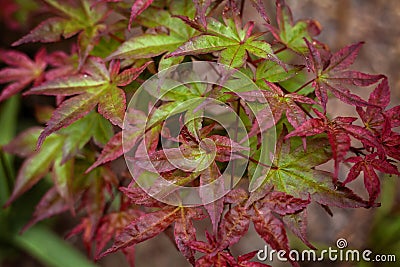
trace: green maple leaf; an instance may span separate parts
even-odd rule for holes
[[[113,124],[121,127],[126,107],[126,101],[125,92],[118,87],[124,86],[135,80],[142,71],[146,68],[147,64],[139,68],[130,68],[119,73],[120,67],[119,62],[111,62],[108,70],[103,61],[99,58],[89,58],[87,65],[85,65],[85,72],[88,74],[81,74],[73,76],[65,77],[53,80],[31,89],[28,93],[32,94],[55,95],[60,95],[64,96],[73,95],[77,95],[64,101],[54,112],[46,127],[39,137],[38,142],[38,147],[42,144],[45,138],[52,133],[67,126],[86,115],[98,105],[98,111]]]
[[[203,33],[201,35],[193,37],[175,51],[166,56],[169,57],[202,54],[220,51],[219,60],[220,63],[236,68],[242,66],[245,62],[249,53],[261,58],[273,59],[273,52],[270,44],[262,40],[259,40],[260,34],[251,35],[254,24],[253,22],[248,22],[242,29],[241,22],[238,18],[226,18],[224,23],[212,18],[208,18],[207,28],[206,28],[194,21],[182,17],[186,22],[194,27],[201,29]]]
[[[94,2],[89,0],[75,1],[80,2],[73,5],[65,1],[55,0],[44,0],[59,16],[50,18],[44,21],[35,28],[29,33],[17,41],[13,43],[14,46],[30,42],[54,42],[58,41],[62,38],[69,38],[79,33],[78,40],[80,59],[82,65],[89,53],[93,48],[95,43],[100,39],[102,33],[106,30],[106,26],[103,22],[107,15],[107,9],[105,4],[100,4],[92,5]]]
[[[264,61],[258,65],[254,76],[255,83],[260,87],[265,86],[265,80],[269,82],[280,82],[285,81],[297,75],[304,67],[300,65],[290,65],[286,66],[286,70],[279,64],[273,61]]]
[[[270,24],[266,24],[267,27],[271,32],[276,39],[283,44],[288,48],[298,53],[303,54],[307,54],[307,47],[304,41],[304,39],[311,41],[313,35],[318,35],[321,29],[318,22],[313,20],[302,20],[294,22],[290,8],[286,4],[284,0],[277,0],[277,20],[278,28],[275,27]]]
[[[252,184],[261,184],[253,193],[252,199],[257,199],[268,191],[265,189],[273,187],[275,191],[280,191],[299,198],[308,198],[309,194],[317,202],[324,205],[343,207],[367,207],[367,202],[356,195],[349,189],[339,184],[336,189],[332,181],[332,173],[314,168],[332,159],[332,155],[329,142],[326,138],[317,138],[307,141],[307,148],[305,152],[303,146],[300,146],[291,151],[290,142],[283,142],[286,130],[283,130],[278,141],[273,162],[271,168],[267,174],[256,181],[252,181]]]
[[[140,15],[134,20],[139,24],[149,29],[158,29],[162,28],[166,32],[158,32],[157,34],[145,33],[141,35],[132,37],[125,42],[113,53],[107,58],[110,59],[143,58],[147,58],[159,55],[164,53],[173,51],[196,34],[196,30],[187,25],[182,20],[172,15],[183,16],[193,18],[195,14],[195,9],[193,3],[188,0],[183,1],[174,1],[170,3],[169,11],[160,9],[155,7],[149,7]],[[165,68],[173,64],[179,63],[184,57],[174,60],[162,58],[160,64]]]

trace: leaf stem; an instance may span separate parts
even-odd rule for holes
[[[314,79],[313,79],[309,81],[304,84],[300,87],[294,91],[293,92],[293,93],[297,93],[302,89],[309,85],[310,84],[314,81],[316,80]]]
[[[110,37],[119,42],[119,43],[123,43],[125,41],[123,39],[112,33],[109,33]]]
[[[275,51],[274,50],[274,54],[277,54],[286,50],[287,48],[286,44],[285,46]]]
[[[267,168],[276,169],[276,167],[274,166],[272,166],[262,163],[259,161],[250,156],[247,156],[239,152],[233,152],[236,154],[244,158],[248,159],[252,162],[260,165]]]

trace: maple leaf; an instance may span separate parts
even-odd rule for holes
[[[51,168],[52,172],[51,177],[60,196],[69,206],[72,211],[73,202],[72,189],[73,165],[74,157],[91,138],[101,141],[101,136],[105,135],[105,139],[109,138],[110,132],[107,133],[107,125],[97,113],[92,113],[87,116],[77,121],[58,133],[50,135],[43,144],[41,148],[36,151],[35,146],[42,130],[40,127],[33,127],[19,134],[17,137],[4,147],[4,150],[22,157],[27,157],[19,171],[13,193],[7,203],[7,206],[23,193],[28,190],[42,178]]]
[[[216,192],[209,190],[203,190],[203,187],[200,188],[200,196],[204,201],[209,202],[206,200],[212,199],[216,199],[216,200],[208,204],[204,205],[205,210],[206,209],[212,223],[214,233],[217,233],[219,223],[223,212],[224,206],[224,202],[223,198],[217,199],[216,196],[221,195],[224,191],[224,186],[222,182],[218,181],[218,185],[213,187]],[[211,183],[217,180],[221,175],[220,171],[214,161],[208,168],[201,173],[200,178],[200,187]]]
[[[296,53],[305,54],[307,51],[307,47],[304,42],[304,39],[312,40],[312,37],[319,34],[321,30],[321,27],[317,21],[313,20],[300,20],[295,23],[293,20],[292,13],[290,9],[284,0],[276,0],[276,18],[278,26],[277,28],[273,26],[269,23],[269,19],[267,19],[267,24],[264,25],[269,29],[276,40],[277,40],[288,48],[296,52]],[[257,5],[261,8],[261,3]],[[261,16],[266,17],[266,14]],[[266,12],[261,12],[261,14]]]
[[[207,26],[207,21],[206,17],[207,13],[207,10],[211,5],[212,0],[195,0],[192,2],[194,2],[196,9],[196,13],[195,20],[198,20],[205,29]]]
[[[274,249],[278,251],[283,250],[289,253],[289,243],[285,228],[283,222],[278,218],[273,215],[271,211],[264,212],[259,210],[256,205],[253,205],[254,214],[251,218],[253,222],[256,231],[264,241],[268,244]],[[300,266],[296,263],[291,261],[293,266]]]
[[[384,110],[390,105],[390,91],[388,79],[385,77],[378,85],[370,95],[368,102],[372,105],[367,106],[365,110],[361,107],[357,107],[356,109],[366,128],[377,133],[381,132],[384,124],[385,118],[387,118],[393,128],[400,126],[400,106],[396,106],[388,110]]]
[[[235,266],[236,262],[235,258],[231,254],[229,251],[220,250],[215,248],[218,248],[219,244],[216,239],[215,236],[211,236],[207,231],[206,236],[208,243],[201,241],[193,241],[188,245],[194,250],[207,254],[197,259],[194,266],[222,266],[226,267],[231,266]]]
[[[181,15],[193,18],[195,13],[194,4],[188,0],[176,1],[170,3],[169,10],[164,10],[157,8],[149,7],[134,19],[137,23],[149,29],[163,28],[167,29],[167,33],[163,32],[159,32],[158,34],[148,33],[133,37],[124,42],[116,51],[109,55],[108,59],[142,58],[147,58],[159,55],[167,52],[171,52],[184,43],[194,35],[196,31],[177,18],[171,15]],[[164,57],[159,64],[163,65],[165,69],[172,62],[166,63]],[[136,1],[139,2],[147,3],[151,1]],[[182,58],[175,63],[180,63]]]
[[[398,105],[388,110],[384,113],[387,118],[389,118],[392,128],[400,126],[400,105]]]
[[[139,15],[143,12],[152,4],[153,0],[135,0],[135,1],[131,8],[131,13],[128,26],[129,31],[131,29],[131,25],[132,23],[136,18]]]
[[[55,186],[45,193],[39,202],[36,206],[32,218],[21,230],[21,232],[25,232],[29,228],[36,223],[45,219],[62,213],[68,210],[69,206],[57,191]]]
[[[316,75],[312,85],[315,89],[315,93],[325,111],[328,96],[327,95],[328,90],[334,94],[340,100],[348,104],[358,106],[371,106],[371,104],[351,92],[345,85],[364,86],[368,86],[374,84],[386,76],[382,75],[372,75],[356,71],[347,70],[350,65],[352,65],[363,43],[362,42],[345,47],[340,50],[331,56],[327,64],[323,64],[320,52],[315,46],[306,39],[304,39],[310,52],[308,58],[311,71]]]
[[[281,82],[289,79],[297,75],[304,67],[300,65],[285,65],[279,64],[273,61],[263,61],[258,65],[253,79],[258,86],[264,88],[265,86],[265,81],[273,83]]]
[[[282,117],[284,113],[289,122],[293,127],[297,128],[306,121],[306,113],[299,107],[299,103],[309,104],[311,105],[316,103],[313,99],[294,93],[284,93],[276,84],[265,82],[266,86],[262,86],[268,90],[261,90],[245,92],[235,93],[248,102],[255,102],[263,104],[268,104],[267,106],[259,111],[258,116],[261,120],[255,120],[249,133],[249,137],[253,136],[260,132],[263,132],[275,125]]]
[[[94,254],[96,258],[99,255],[109,241],[111,241],[115,236],[119,235],[126,226],[133,220],[141,216],[143,212],[139,210],[126,207],[125,202],[121,206],[120,210],[106,214],[100,219],[97,226],[93,225],[89,217],[83,217],[78,225],[68,233],[66,238],[69,238],[82,232],[82,238],[88,252],[91,254],[93,245],[95,249]],[[130,266],[134,266],[134,262],[131,253],[134,253],[134,246],[123,249],[122,251],[125,255]]]
[[[140,205],[148,207],[160,207],[164,206],[164,204],[153,198],[146,192],[141,188],[138,186],[135,187],[131,186],[127,188],[125,187],[120,187],[119,190],[124,193],[124,195],[128,197],[132,203],[137,204],[135,205]]]
[[[399,151],[400,143],[400,135],[391,129],[400,125],[398,120],[399,114],[399,105],[388,110],[385,110],[390,102],[390,91],[387,78],[385,78],[378,85],[370,95],[368,102],[373,106],[368,106],[365,110],[361,107],[357,107],[356,109],[365,127],[374,134],[379,144],[381,144],[386,155],[394,158],[400,161],[400,155]]]
[[[185,212],[185,209],[190,209],[192,208],[174,207],[167,207],[150,213],[146,213],[132,221],[128,226],[123,229],[121,233],[115,239],[114,243],[111,248],[110,248],[98,256],[98,259],[118,250],[128,247],[146,240],[155,236],[164,231],[169,226],[177,220],[178,224],[175,229],[178,233],[176,241],[179,249],[186,251],[189,260],[192,260],[191,254],[187,249],[187,244],[193,236],[193,229],[188,229],[181,225],[187,223],[187,220],[191,218],[196,218],[200,213],[196,210]],[[189,217],[182,216],[181,211]],[[186,225],[186,227],[190,227],[190,225]]]
[[[299,212],[303,210],[307,207],[310,202],[310,198],[305,200],[298,198],[296,198],[283,192],[275,191],[271,191],[273,192],[268,193],[265,197],[257,201],[257,209],[260,211],[266,212],[270,210],[280,215],[284,215],[293,214]]]
[[[174,226],[174,231],[175,241],[178,248],[181,252],[192,265],[195,265],[195,251],[188,245],[192,242],[196,240],[196,230],[193,224],[192,219],[202,219],[203,217],[199,209],[187,209],[189,208],[183,209],[182,207],[180,217],[175,221]]]
[[[4,150],[25,157],[29,156],[24,162],[18,173],[12,195],[7,201],[6,206],[10,205],[15,199],[28,190],[40,180],[49,171],[63,144],[63,137],[58,135],[51,136],[43,145],[42,149],[41,149],[35,153],[34,149],[30,150],[32,147],[32,143],[37,142],[38,134],[41,130],[38,126],[27,130],[16,137],[11,143],[4,147]],[[25,147],[19,151],[18,147]],[[23,144],[29,144],[26,146]]]
[[[95,239],[96,243],[96,250],[95,255],[98,256],[107,244],[113,237],[118,236],[129,223],[135,219],[141,216],[143,212],[139,210],[135,209],[127,209],[125,212],[124,210],[117,212],[109,213],[102,217],[97,228],[96,234],[93,235]],[[92,240],[86,240],[85,243],[90,244]]]
[[[327,133],[335,162],[335,170],[334,179],[337,179],[339,168],[339,163],[343,160],[350,148],[351,142],[350,135],[370,146],[378,148],[379,152],[383,150],[382,146],[371,132],[361,126],[353,125],[351,124],[357,119],[350,117],[338,117],[330,121],[324,114],[315,109],[313,110],[320,118],[314,118],[307,121],[286,136],[285,139],[295,136],[302,136],[300,137],[312,136],[323,132]]]
[[[136,143],[143,133],[147,118],[143,111],[129,109],[127,113],[126,122],[126,127],[124,132],[125,136],[125,142],[123,145],[123,131],[118,132],[114,136],[110,138],[95,162],[90,167],[86,172],[88,172],[100,165],[116,159],[124,154],[124,145],[127,152],[134,147]],[[152,130],[146,135],[153,135]],[[155,141],[158,142],[158,139]]]
[[[400,134],[396,132],[392,131],[392,129],[391,120],[387,117],[386,117],[383,124],[382,129],[377,135],[378,141],[381,144],[386,155],[387,156],[391,157],[397,160],[400,160]]]
[[[262,184],[251,194],[256,196],[265,192],[265,189],[273,185],[275,190],[286,193],[295,197],[303,199],[311,195],[311,199],[323,205],[331,205],[341,207],[368,207],[367,203],[357,196],[349,189],[337,183],[337,189],[332,183],[333,175],[328,172],[316,169],[315,167],[329,161],[332,157],[332,153],[327,139],[319,138],[307,141],[307,152],[302,147],[298,147],[291,152],[290,142],[284,142],[285,130],[280,135],[275,153],[274,161],[270,170],[265,177],[257,178],[261,180],[251,184]]]
[[[46,71],[45,76],[45,80],[48,81],[63,77],[63,76],[76,75],[78,71],[78,58],[76,49],[72,49],[71,53],[70,55],[62,51],[56,51],[49,54],[46,58],[47,63],[52,67],[51,69]]]
[[[56,14],[60,14],[59,16],[50,18],[41,23],[29,33],[11,45],[15,46],[30,42],[54,42],[58,41],[62,38],[69,38],[79,33],[78,38],[78,43],[80,58],[80,65],[82,65],[89,53],[93,48],[95,44],[100,38],[104,31],[106,31],[106,25],[103,23],[106,17],[108,12],[105,5],[98,5],[92,6],[90,0],[72,1],[76,3],[63,2],[58,0],[44,0],[44,2],[54,10]]]
[[[362,107],[356,107],[357,112],[362,120],[366,128],[374,132],[374,133],[378,133],[382,128],[385,119],[383,111],[389,104],[390,100],[390,94],[389,85],[386,77],[374,90],[369,97],[368,103],[375,106],[368,106],[365,111]]]
[[[36,55],[34,61],[33,61],[23,53],[14,50],[0,51],[0,60],[11,66],[0,70],[0,83],[10,83],[2,91],[0,97],[0,102],[21,91],[33,82],[33,85],[36,86],[40,84],[44,79],[44,70],[46,69],[47,65],[45,58],[46,58],[46,53],[45,49],[41,49]]]
[[[123,119],[126,107],[126,100],[124,91],[118,87],[124,86],[136,79],[143,70],[147,67],[148,63],[139,68],[130,68],[119,73],[120,66],[119,62],[111,62],[108,71],[100,58],[90,58],[85,69],[88,74],[79,74],[75,76],[64,77],[46,82],[39,86],[33,88],[26,93],[32,94],[55,95],[67,96],[72,95],[76,95],[63,102],[54,112],[44,131],[41,134],[38,140],[38,148],[42,144],[45,138],[50,134],[69,125],[78,119],[86,115],[98,104],[98,112],[115,125],[122,127]]]
[[[251,208],[251,219],[257,232],[273,249],[289,251],[289,244],[285,229],[282,220],[274,216],[273,213],[280,214],[278,215],[286,216],[300,213],[306,209],[311,199],[304,200],[299,198],[296,198],[283,192],[276,191],[266,192],[266,196],[254,202],[252,198],[248,199],[246,206]],[[301,236],[299,237],[307,244],[309,244],[307,240]],[[296,262],[291,262],[294,266],[298,266]]]
[[[205,28],[200,24],[187,18],[180,17],[186,22],[196,28],[201,30],[202,34],[192,38],[173,52],[167,55],[167,57],[202,54],[220,51],[219,60],[220,63],[233,67],[239,67],[243,65],[248,57],[247,53],[250,53],[258,57],[281,62],[273,56],[273,52],[270,44],[262,40],[259,40],[260,34],[251,35],[255,23],[250,22],[245,25],[243,29],[241,27],[241,21],[237,18],[225,18],[225,24],[213,18],[208,18],[207,24],[207,28]]]
[[[247,232],[249,225],[249,216],[246,209],[242,205],[237,205],[230,209],[225,215],[220,223],[220,227],[218,233],[218,246],[216,247],[216,251],[220,251],[237,243],[243,235]]]
[[[376,158],[378,155],[377,153],[373,153],[363,157],[359,156],[347,158],[346,161],[347,162],[355,163],[350,170],[348,175],[346,179],[342,184],[346,184],[356,179],[362,171],[364,174],[364,184],[367,190],[369,195],[369,199],[370,203],[374,203],[379,195],[380,191],[380,183],[379,178],[374,169],[378,170],[384,173],[400,175],[400,173],[396,167],[384,159]]]

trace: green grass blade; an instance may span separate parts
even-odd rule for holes
[[[26,252],[34,257],[48,267],[94,267],[98,266],[90,261],[82,254],[62,239],[46,228],[39,226],[34,226],[22,235],[15,235],[14,244]]]

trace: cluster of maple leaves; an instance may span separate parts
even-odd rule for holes
[[[6,205],[12,202],[49,174],[55,185],[43,197],[27,227],[43,219],[68,211],[82,217],[81,222],[69,235],[81,233],[88,252],[98,259],[119,249],[125,254],[130,264],[134,265],[134,245],[166,231],[172,231],[175,245],[193,266],[268,266],[263,263],[251,261],[256,251],[235,258],[228,249],[245,235],[251,222],[262,239],[274,249],[289,251],[288,228],[312,249],[306,235],[307,207],[313,200],[329,211],[329,205],[344,208],[373,207],[379,205],[380,179],[377,172],[400,175],[396,165],[400,159],[400,135],[393,130],[400,125],[400,106],[390,108],[390,91],[387,78],[383,75],[371,75],[350,69],[363,43],[347,46],[335,53],[315,38],[321,32],[318,22],[311,20],[294,21],[290,10],[284,0],[276,0],[276,22],[271,22],[261,0],[248,0],[242,7],[252,3],[265,23],[257,27],[252,20],[243,25],[239,1],[141,0],[130,1],[114,0],[43,0],[42,11],[53,14],[12,46],[33,42],[50,43],[73,39],[71,50],[48,52],[43,48],[38,51],[33,60],[23,53],[15,50],[0,50],[0,60],[8,66],[0,70],[0,83],[6,84],[0,94],[0,102],[24,90],[23,95],[48,95],[56,97],[56,105],[37,107],[37,120],[44,126],[26,129],[2,149],[26,159],[19,170],[13,193]],[[200,60],[220,62],[245,73],[262,90],[238,93],[226,92],[216,87],[208,96],[217,95],[238,112],[247,128],[250,142],[250,160],[242,180],[252,175],[264,156],[260,150],[260,134],[276,129],[279,135],[269,172],[258,178],[258,188],[249,191],[248,184],[255,181],[242,182],[223,197],[212,203],[199,207],[170,206],[152,198],[132,181],[127,171],[111,167],[123,155],[122,130],[127,99],[152,74],[182,62]],[[194,127],[183,127],[178,139],[180,149],[199,146],[200,138],[208,138],[216,144],[216,155],[212,164],[200,172],[180,170],[168,163],[165,152],[158,147],[162,124],[168,111],[190,97],[191,88],[185,88],[160,104],[153,114],[157,121],[147,128],[145,137],[134,134],[130,137],[129,148],[148,142],[150,157],[163,177],[179,185],[207,184],[218,178],[232,155],[241,151],[241,146],[219,131],[218,124],[201,121]],[[354,107],[359,117],[331,117],[326,112],[330,96]],[[365,200],[353,193],[346,185],[359,177],[362,172],[369,199]],[[212,228],[202,241],[193,224],[193,220],[210,220]],[[248,103],[268,104],[270,108],[258,110],[260,121],[248,112]],[[354,93],[358,87],[375,86],[367,101]],[[143,126],[147,118],[141,112],[133,112],[132,125]],[[334,172],[320,170],[315,167],[333,160]],[[351,166],[346,178],[340,170],[342,166]],[[9,18],[9,25],[19,26]]]

